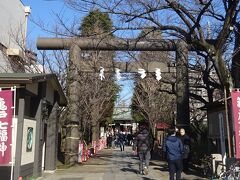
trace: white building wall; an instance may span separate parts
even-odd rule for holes
[[[9,72],[13,72],[10,64],[8,61],[6,54],[4,53],[0,50],[0,72],[2,73]],[[1,35],[1,31],[0,33]]]
[[[20,48],[17,42],[15,41],[19,41],[22,44],[25,38],[26,34],[26,23],[25,12],[25,8],[21,1],[19,0],[1,0],[0,3],[0,20],[1,18],[0,27],[0,42],[5,46],[8,48]]]
[[[7,49],[0,49],[0,72],[13,72],[13,70],[10,64],[8,59],[8,55],[11,55],[18,56],[22,57],[23,53],[22,49],[25,47],[25,43],[27,26],[27,17],[30,13],[30,7],[26,7],[22,4],[21,0],[0,0],[0,44],[1,44]]]

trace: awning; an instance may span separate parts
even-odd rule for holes
[[[170,128],[170,125],[166,123],[162,122],[158,122],[157,124],[156,122],[156,129],[165,129]]]

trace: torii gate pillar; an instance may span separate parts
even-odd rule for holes
[[[181,42],[177,44],[176,51],[176,86],[177,102],[176,100],[177,106],[177,116],[176,123],[177,127],[181,128],[181,127],[186,129],[189,130],[190,123],[189,104],[189,85],[188,66],[188,48],[186,43],[185,42]]]
[[[78,157],[79,139],[80,135],[79,128],[80,130],[79,117],[79,91],[80,85],[78,79],[78,74],[80,55],[81,50],[78,45],[73,44],[70,48],[69,51],[69,57],[70,61],[69,61],[68,82],[68,93],[67,91],[68,97],[67,118],[65,123],[66,127],[66,133],[65,154],[65,164],[67,164],[71,165],[78,161]]]

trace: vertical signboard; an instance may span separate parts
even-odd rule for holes
[[[10,90],[2,90],[4,91],[0,91],[0,164],[9,164],[11,161],[11,153],[12,135],[12,111],[12,91]]]
[[[234,122],[235,132],[235,140],[236,154],[236,158],[240,158],[240,92],[238,91],[233,91],[235,92],[231,92],[232,102],[232,106]]]
[[[79,163],[83,162],[83,147],[84,147],[82,142],[80,140],[79,142],[78,155],[78,161]]]
[[[219,113],[218,115],[219,121],[219,126],[220,138],[221,150],[221,154],[223,158],[226,152],[225,141],[225,134],[224,121],[224,117],[223,113]]]

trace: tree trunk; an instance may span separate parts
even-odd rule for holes
[[[92,141],[96,141],[96,143],[99,139],[99,122],[94,122],[92,125]]]
[[[234,53],[235,53],[232,60],[232,75],[234,86],[234,88],[240,88],[240,48],[239,50],[240,46],[240,35],[239,37],[240,29],[240,24],[236,24],[237,30],[235,33],[235,42]]]

